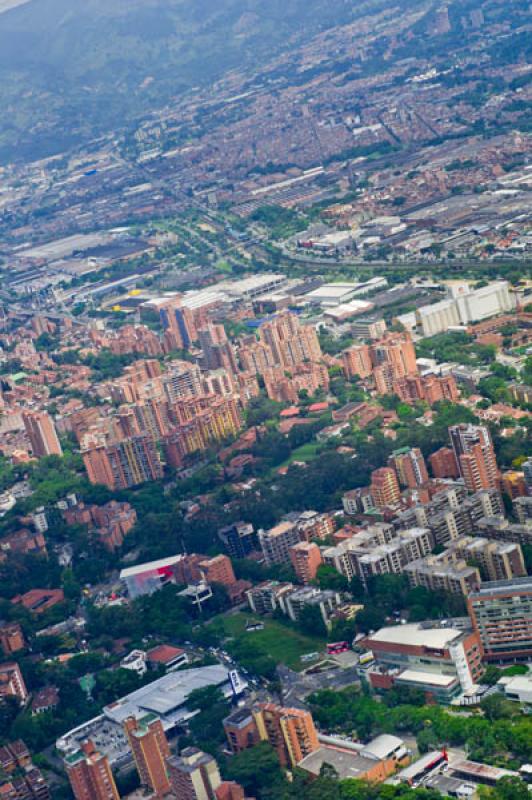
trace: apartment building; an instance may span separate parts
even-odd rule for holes
[[[218,530],[217,535],[227,553],[230,558],[241,559],[248,557],[253,552],[259,549],[259,543],[257,534],[252,524],[239,521]]]
[[[468,565],[466,561],[462,559],[451,560],[445,552],[439,555],[430,555],[407,564],[403,571],[412,587],[422,586],[432,591],[442,591],[466,596],[480,585],[481,577],[478,568]]]
[[[303,542],[299,542],[289,548],[290,559],[296,575],[300,583],[307,584],[311,582],[316,576],[318,568],[323,562],[320,549],[315,543]]]
[[[147,714],[139,719],[130,717],[124,721],[124,728],[140,779],[141,785],[151,792],[154,798],[162,798],[169,793],[171,787],[167,775],[165,762],[170,756],[170,748],[160,719],[154,714]]]
[[[153,439],[146,435],[139,435],[107,446],[103,445],[91,447],[82,452],[82,456],[89,481],[94,484],[103,484],[112,490],[126,489],[144,482],[160,479],[163,475],[163,468]]]
[[[194,747],[189,747],[182,750],[179,756],[172,756],[166,760],[166,764],[171,790],[179,800],[215,800],[215,794],[222,781],[220,775],[217,763],[213,756],[205,753]]]
[[[473,626],[481,641],[485,660],[493,662],[510,663],[521,661],[529,661],[532,657],[532,580],[529,576],[518,579],[488,582],[484,583],[480,588],[470,594],[468,601],[468,609]]]
[[[502,580],[509,580],[527,575],[523,555],[520,544],[501,542],[481,537],[463,536],[453,540],[446,552],[452,560],[464,560],[468,563],[478,566],[481,576],[491,581]]]
[[[410,448],[406,447],[399,450],[394,451],[388,460],[388,465],[395,470],[400,484],[402,487],[414,489],[428,482],[429,478],[424,457],[419,448]]]
[[[484,489],[498,488],[499,482],[499,476],[493,444],[488,428],[480,425],[462,424],[449,427],[449,433],[452,447],[460,469],[460,473],[468,490],[474,492]]]
[[[400,500],[401,494],[395,470],[389,467],[383,467],[373,471],[371,477],[370,492],[374,502],[375,506],[379,509],[394,505]]]
[[[109,763],[108,758],[97,751],[91,740],[84,742],[80,750],[66,757],[64,761],[65,769],[70,782],[73,793],[76,800],[119,800],[119,795]]]
[[[258,535],[260,546],[264,555],[265,560],[268,565],[275,564],[285,564],[290,563],[290,548],[300,541],[300,535],[296,522],[286,520],[279,523],[268,531],[259,530]]]
[[[45,456],[52,455],[62,456],[63,452],[59,440],[53,420],[47,412],[41,411],[24,410],[22,413],[22,419],[26,433],[29,439],[33,455],[38,458]]]
[[[311,714],[300,709],[286,708],[269,703],[261,703],[253,713],[260,740],[269,742],[276,751],[280,762],[283,767],[295,767],[305,757],[319,748],[318,737]]]

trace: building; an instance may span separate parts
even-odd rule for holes
[[[166,763],[171,790],[179,800],[215,800],[215,793],[222,782],[216,761],[212,756],[192,747],[188,747],[183,750],[179,756],[172,756],[166,760]]]
[[[469,286],[465,285],[453,297],[434,304],[421,307],[416,312],[416,320],[426,338],[447,331],[451,328],[486,319],[495,315],[510,311],[513,307],[513,302],[509,292],[509,286],[507,281],[497,281],[479,289],[471,290]]]
[[[0,698],[9,697],[15,697],[21,704],[25,703],[28,697],[28,692],[19,665],[15,662],[8,662],[0,664]]]
[[[277,609],[281,609],[281,603],[285,595],[291,593],[294,589],[293,583],[280,583],[276,581],[265,581],[253,587],[246,592],[246,596],[251,610],[257,614],[264,614],[271,613]]]
[[[203,357],[204,367],[208,370],[226,369],[230,373],[235,375],[238,371],[238,367],[234,351],[232,346],[228,339],[223,325],[210,323],[206,328],[198,331],[199,343],[203,353]]]
[[[300,535],[295,522],[287,521],[283,521],[267,531],[259,530],[258,535],[260,546],[264,555],[265,560],[268,565],[275,564],[288,564],[290,561],[290,547],[296,544],[300,541]]]
[[[240,708],[224,719],[223,726],[231,752],[236,753],[253,746],[259,742],[259,735],[255,719],[251,710],[244,708]]]
[[[146,652],[146,660],[148,665],[153,668],[160,667],[164,667],[166,671],[175,670],[189,663],[188,655],[184,649],[164,644],[155,647]]]
[[[32,451],[34,456],[38,458],[45,456],[52,455],[62,456],[62,450],[53,421],[47,412],[24,410],[22,413],[22,418],[26,432],[30,441]]]
[[[444,552],[438,555],[430,555],[413,561],[405,566],[403,571],[412,587],[421,586],[435,592],[442,591],[466,596],[480,585],[481,581],[480,573],[478,568],[470,565],[463,559],[453,560]]]
[[[40,614],[60,603],[64,602],[64,592],[60,589],[32,589],[22,595],[18,595],[12,599],[11,603],[20,604],[31,613]]]
[[[398,768],[406,765],[410,761],[409,753],[403,741],[397,737],[386,734],[382,734],[365,745],[332,736],[320,736],[320,747],[308,755],[297,766],[312,775],[318,777],[325,765],[333,766],[340,780],[353,779],[364,781],[373,785],[383,782],[387,778],[395,773]]]
[[[457,460],[454,451],[450,448],[442,447],[429,456],[429,462],[432,474],[434,478],[458,478],[460,473]]]
[[[449,427],[451,444],[467,489],[471,492],[475,492],[484,489],[498,488],[499,478],[495,454],[488,427],[470,424],[462,424]]]
[[[526,460],[522,465],[522,468],[524,475],[528,495],[532,495],[532,457]]]
[[[396,473],[401,486],[414,489],[428,482],[429,478],[424,458],[419,448],[409,448],[407,447],[393,452],[388,461],[388,465],[394,469]]]
[[[294,589],[282,595],[279,600],[279,608],[294,622],[298,621],[303,610],[310,607],[315,608],[319,611],[324,625],[329,630],[331,626],[331,619],[335,611],[342,603],[342,599],[340,593],[330,590],[321,590],[315,587],[309,586]]]
[[[236,401],[233,397],[229,396],[206,395],[201,397],[191,398],[174,406],[172,412],[174,418],[171,432],[162,439],[165,455],[169,465],[177,469],[181,468],[186,457],[205,450],[214,442],[219,442],[226,438],[237,434],[241,426],[241,420]]]
[[[508,663],[531,660],[532,654],[532,580],[529,576],[511,580],[486,582],[476,591],[471,593],[468,599],[468,608],[472,623],[481,640],[485,659],[492,662]]]
[[[120,572],[120,580],[125,583],[129,597],[133,599],[146,594],[150,594],[160,589],[168,582],[174,582],[175,578],[175,567],[184,557],[182,554],[170,557],[126,568]]]
[[[290,558],[294,571],[300,583],[307,584],[311,582],[316,576],[318,568],[323,562],[320,549],[316,543],[300,542],[289,548]]]
[[[4,622],[0,624],[0,646],[5,656],[8,656],[25,648],[26,644],[22,629],[19,623]]]
[[[451,542],[446,552],[452,560],[464,560],[470,565],[474,565],[478,567],[482,578],[493,581],[511,579],[526,576],[526,571],[523,554],[519,544],[501,542],[484,538],[480,536],[461,536]]]
[[[224,555],[219,555],[208,559],[204,559],[199,563],[199,567],[204,580],[210,583],[218,583],[228,587],[235,584],[236,580],[230,558]]]
[[[217,534],[227,553],[230,558],[241,559],[247,558],[251,553],[257,551],[259,547],[258,537],[252,524],[240,521],[232,524],[220,529]]]
[[[370,492],[376,507],[380,509],[389,506],[394,505],[400,500],[401,494],[396,474],[393,468],[383,467],[373,471],[371,477]]]
[[[341,355],[343,369],[346,379],[351,380],[354,378],[367,378],[372,374],[373,366],[370,353],[369,345],[363,344],[361,345],[355,345],[343,351]]]
[[[366,637],[361,643],[373,653],[375,664],[367,674],[374,689],[386,690],[396,685],[421,689],[430,697],[442,702],[448,702],[461,693],[471,693],[480,680],[483,672],[482,661],[482,648],[478,634],[470,628],[451,622],[438,626],[433,623],[415,623],[386,627]]]
[[[141,785],[152,792],[155,798],[161,798],[170,792],[170,783],[167,775],[165,762],[170,756],[170,750],[164,730],[160,720],[155,714],[148,714],[138,719],[130,717],[124,722],[124,727],[140,778]]]
[[[89,481],[94,484],[103,484],[112,490],[126,489],[145,482],[159,479],[163,477],[163,470],[157,449],[153,440],[150,436],[141,434],[107,446],[99,445],[86,449],[82,454],[83,459]]]
[[[64,761],[65,768],[76,800],[119,800],[119,795],[107,757],[100,754],[95,748],[91,740],[83,742],[82,749],[66,757]]]
[[[319,747],[318,737],[311,714],[303,710],[278,706],[272,703],[261,703],[253,713],[260,740],[269,742],[276,751],[282,766],[287,767],[295,767],[300,761]]]

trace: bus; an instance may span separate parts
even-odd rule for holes
[[[336,654],[348,651],[350,650],[350,644],[346,641],[339,642],[327,644],[327,654],[331,655],[332,654]]]

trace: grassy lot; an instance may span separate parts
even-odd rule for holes
[[[311,441],[301,446],[293,451],[288,459],[284,462],[282,466],[287,466],[296,461],[308,462],[312,460],[316,457],[317,451],[320,446],[320,442]]]
[[[309,665],[301,662],[300,656],[311,652],[324,651],[326,642],[322,638],[308,636],[279,621],[260,617],[244,612],[224,617],[223,622],[227,635],[239,639],[244,638],[255,643],[272,657],[277,663],[281,663],[295,670],[299,670]],[[264,623],[264,629],[259,631],[246,632],[245,627],[247,621],[259,621]]]

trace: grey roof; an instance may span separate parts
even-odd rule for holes
[[[170,673],[146,685],[104,708],[104,713],[106,717],[120,724],[129,716],[141,717],[147,712],[154,712],[167,722],[174,722],[176,716],[185,716],[186,711],[184,707],[188,697],[193,690],[215,685],[223,685],[229,681],[227,668],[219,664]]]

